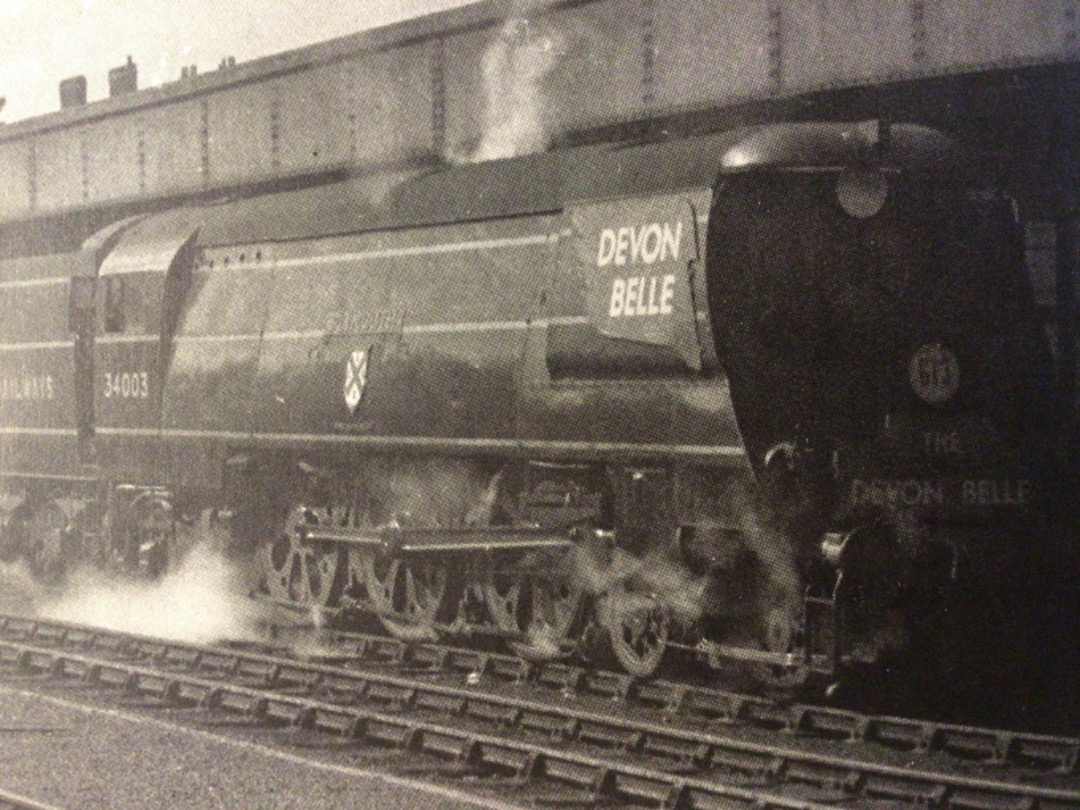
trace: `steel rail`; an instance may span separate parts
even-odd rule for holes
[[[542,733],[556,739],[676,763],[679,769],[705,775],[738,773],[754,778],[768,777],[838,791],[850,797],[902,799],[942,807],[1080,807],[1080,791],[898,767],[735,740],[714,733],[620,719],[526,700],[481,694],[474,690],[428,684],[413,679],[367,673],[249,653],[200,648],[88,629],[25,620],[13,622],[41,642],[140,657],[137,663],[103,660],[23,643],[0,642],[0,660],[61,675],[75,675],[165,698],[211,703],[220,689],[246,713],[295,722],[291,714],[306,706],[317,718],[329,714],[339,726],[341,712],[365,710],[317,701],[314,696],[339,695],[355,704],[360,699],[404,709],[482,720],[500,727]],[[193,676],[146,669],[147,658],[163,666],[253,680],[262,687],[227,686]],[[422,720],[395,717],[395,721],[432,731]],[[287,698],[265,689],[295,690]],[[14,623],[5,621],[0,627],[8,632]]]
[[[405,642],[376,635],[323,632],[324,637],[340,640],[354,655],[403,661],[533,683],[575,693],[588,693],[636,701],[659,708],[669,717],[706,719],[850,741],[876,743],[889,748],[921,754],[945,753],[970,761],[1046,770],[1064,774],[1077,773],[1080,768],[1080,739],[1076,738],[942,723],[930,720],[866,714],[838,708],[795,703],[779,703],[761,697],[666,680],[639,681],[624,673],[597,670],[555,662],[533,663],[514,656],[465,649],[432,642]]]

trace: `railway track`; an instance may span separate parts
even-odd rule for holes
[[[944,755],[968,762],[1017,767],[1061,774],[1076,773],[1080,767],[1080,739],[941,723],[930,720],[868,714],[826,706],[780,702],[757,696],[664,679],[640,681],[624,673],[554,662],[532,663],[519,657],[434,643],[408,643],[379,635],[320,630],[317,637],[332,651],[324,657],[371,665],[422,668],[529,685],[567,695],[608,698],[652,712],[663,722],[710,723],[796,735],[802,738],[881,746],[908,755]]]
[[[14,617],[0,617],[0,664],[39,676],[94,684],[182,705],[196,706],[348,738],[356,744],[411,751],[427,763],[433,778],[458,778],[480,791],[536,802],[557,794],[559,805],[593,805],[608,802],[677,808],[721,807],[802,808],[834,805],[877,807],[890,803],[950,808],[1080,808],[1080,776],[1077,772],[1078,740],[926,723],[804,706],[780,707],[763,700],[679,684],[637,683],[628,678],[556,665],[535,666],[513,658],[428,644],[410,645],[377,637],[336,638],[338,652],[347,641],[352,650],[331,660],[303,660],[257,651],[180,644],[90,628]]]

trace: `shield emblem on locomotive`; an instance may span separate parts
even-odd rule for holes
[[[345,377],[343,390],[345,402],[351,413],[354,413],[362,400],[367,381],[370,352],[370,347],[354,350],[349,356],[346,363]]]

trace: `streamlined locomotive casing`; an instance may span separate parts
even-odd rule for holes
[[[918,690],[974,701],[964,712],[986,712],[980,691],[1011,697],[1031,685],[1030,661],[1067,661],[1070,654],[1039,649],[1044,626],[1063,623],[1041,605],[1071,604],[1076,514],[1062,496],[1067,466],[1056,453],[1053,367],[1026,276],[1018,211],[1006,196],[975,187],[943,137],[926,129],[893,127],[891,132],[833,140],[835,153],[869,148],[868,159],[839,159],[817,171],[800,171],[776,139],[778,129],[750,137],[725,171],[714,196],[709,225],[710,299],[721,359],[730,376],[733,400],[769,520],[793,541],[803,562],[808,610],[843,611],[841,645],[816,647],[839,662],[879,661],[902,650],[936,683]]]
[[[703,227],[711,178],[731,135],[673,144],[579,150],[409,176],[386,189],[376,178],[206,210],[197,236],[201,252],[182,286],[187,292],[171,348],[161,431],[183,481],[208,480],[204,461],[221,445],[259,449],[283,447],[346,457],[362,449],[493,457],[686,461],[739,467],[744,458],[724,376],[712,350],[705,296]],[[325,214],[306,232],[292,213],[313,205]]]

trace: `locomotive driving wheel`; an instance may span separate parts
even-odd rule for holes
[[[263,547],[263,567],[268,591],[274,598],[303,605],[325,608],[333,606],[340,595],[343,566],[341,550],[328,544],[307,540],[304,535],[305,526],[330,525],[332,516],[328,510],[301,505],[292,508],[287,514],[280,532],[272,541]]]
[[[498,629],[520,639],[512,641],[510,645],[516,654],[528,659],[539,660],[555,658],[563,653],[563,644],[568,638],[579,614],[582,597],[581,590],[565,575],[563,559],[553,565],[547,554],[540,559],[522,560],[511,568],[500,570],[493,568],[488,570],[482,584],[485,603],[492,620]]]
[[[437,638],[436,621],[447,591],[448,577],[446,566],[428,559],[405,560],[383,552],[359,548],[350,548],[350,570],[361,572],[369,600],[384,627],[396,638],[409,641],[428,641]]]

